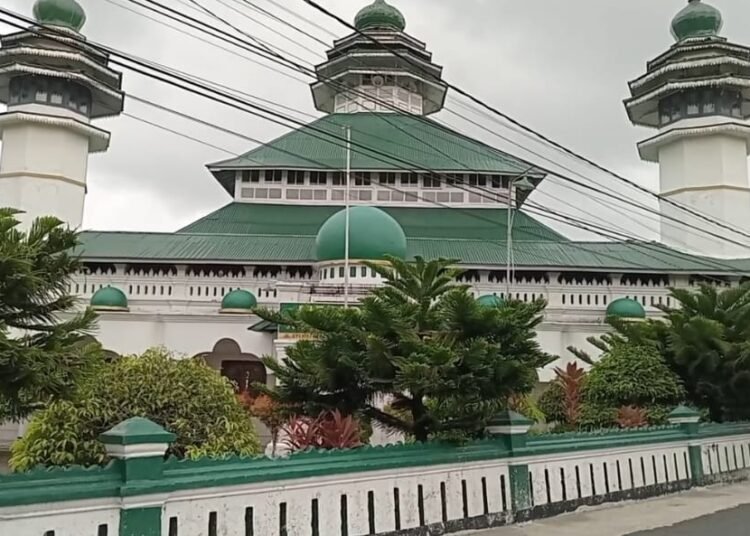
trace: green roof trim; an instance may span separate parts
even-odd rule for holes
[[[365,206],[357,206],[349,209],[349,258],[356,260],[383,260],[388,256],[404,259],[407,253],[407,241],[403,230],[396,220],[386,212],[378,208]],[[331,216],[320,229],[316,237],[316,257],[318,261],[334,261],[346,258],[346,224],[347,210],[344,209]]]
[[[362,112],[353,114],[331,114],[286,134],[243,155],[209,165],[209,170],[215,173],[228,170],[247,169],[300,169],[341,171],[346,169],[346,142],[342,139],[346,127],[351,127],[352,143],[352,156],[351,169],[355,171],[400,171],[406,168],[416,171],[429,171],[518,175],[528,170],[528,166],[510,155],[481,142],[467,137],[427,118],[397,113]],[[232,195],[234,188],[234,179],[220,181]]]
[[[138,417],[134,417],[122,422],[99,436],[99,440],[105,444],[125,445],[170,443],[175,440],[175,434],[168,432],[161,426],[146,418]]]

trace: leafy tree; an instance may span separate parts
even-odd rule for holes
[[[685,393],[682,385],[676,374],[671,371],[655,347],[647,345],[638,346],[625,343],[619,343],[610,347],[600,360],[596,362],[586,376],[582,392],[581,425],[585,427],[604,427],[616,424],[619,410],[623,407],[631,406],[645,410],[651,423],[656,425],[672,409],[684,401]]]
[[[99,464],[106,461],[105,449],[97,440],[98,435],[128,418],[139,416],[148,418],[176,434],[176,440],[169,450],[170,455],[193,458],[205,456],[252,455],[261,450],[248,413],[237,399],[231,383],[199,359],[175,359],[163,349],[152,349],[140,356],[123,357],[102,367],[91,380],[82,385],[72,401],[59,401],[34,414],[25,435],[12,446],[11,466],[15,470],[26,470],[40,464],[50,465]]]
[[[676,373],[684,384],[687,400],[697,407],[707,409],[712,420],[717,421],[750,418],[750,282],[733,288],[719,289],[709,285],[702,285],[695,291],[684,289],[671,289],[671,296],[677,305],[673,307],[661,307],[665,314],[664,319],[653,319],[643,322],[611,321],[616,333],[595,342],[605,349],[616,343],[647,344],[656,348],[672,371]]]
[[[87,335],[94,328],[95,316],[93,311],[74,312],[75,300],[67,291],[71,276],[81,267],[78,258],[69,252],[78,244],[75,232],[63,226],[60,220],[50,217],[36,219],[27,232],[21,231],[16,216],[19,212],[11,209],[0,209],[0,419],[20,419],[52,400],[70,396],[80,378],[92,373],[101,360],[101,348]]]
[[[322,410],[337,409],[345,415],[361,415],[387,428],[411,435],[421,442],[437,434],[459,431],[471,434],[480,431],[487,420],[511,395],[529,393],[536,380],[536,369],[550,362],[551,358],[540,350],[533,330],[540,322],[545,303],[511,303],[499,308],[481,307],[465,287],[454,282],[460,271],[451,267],[456,261],[445,260],[406,262],[391,258],[387,264],[368,265],[384,278],[384,285],[371,291],[358,308],[304,307],[293,313],[258,312],[262,317],[313,335],[310,340],[300,341],[287,350],[287,358],[283,363],[269,357],[263,360],[279,379],[279,386],[271,394],[286,403],[303,406],[307,414],[316,415]],[[388,400],[392,411],[382,411],[383,400]]]

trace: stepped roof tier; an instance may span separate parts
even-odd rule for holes
[[[83,232],[81,250],[87,261],[111,261],[135,259],[146,262],[196,262],[312,264],[316,262],[316,235],[323,223],[341,208],[333,206],[263,205],[232,203],[175,233]],[[716,261],[679,252],[657,243],[643,242],[573,242],[521,211],[517,213],[513,229],[515,265],[520,268],[572,269],[594,271],[674,272],[695,273],[750,273],[750,259]],[[394,218],[404,231],[407,241],[407,258],[457,258],[465,265],[504,265],[506,261],[505,226],[507,215],[505,209],[485,209],[450,210],[436,208],[383,207],[384,211]]]
[[[402,114],[362,113],[351,114],[331,114],[237,157],[212,164],[207,167],[230,195],[234,195],[236,171],[248,169],[289,169],[341,171],[346,168],[347,156],[344,127],[351,127],[352,145],[351,171],[434,171],[442,173],[493,173],[505,175],[518,175],[528,170],[528,165],[501,151],[476,140],[471,139],[429,119]],[[528,176],[535,187],[544,178],[542,174],[530,172]]]

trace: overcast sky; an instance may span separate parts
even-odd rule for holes
[[[628,96],[627,82],[645,72],[645,62],[666,50],[673,42],[669,29],[670,20],[687,2],[680,0],[392,0],[407,18],[407,33],[427,43],[435,61],[443,66],[446,79],[538,130],[651,189],[657,189],[657,166],[640,162],[634,145],[650,132],[630,126],[621,101]],[[157,111],[132,99],[126,102],[127,112],[224,148],[224,152],[166,132],[127,116],[100,121],[98,125],[113,132],[109,153],[91,156],[84,224],[87,229],[172,231],[231,201],[204,165],[252,149],[250,142]],[[84,33],[92,40],[297,109],[299,118],[312,119],[302,114],[316,114],[307,85],[188,36],[185,30],[176,31],[119,7],[145,12],[126,0],[79,0],[89,14]],[[124,73],[125,92],[171,106],[191,115],[262,140],[271,140],[286,129],[186,94],[128,71]],[[325,47],[243,6],[243,0],[198,0],[246,31],[316,64],[323,60]],[[532,201],[579,218],[607,222],[635,235],[654,237],[655,221],[627,222],[632,209],[622,205],[614,212],[569,190],[562,181],[549,179],[533,196]],[[612,187],[641,202],[654,202],[630,189],[621,189],[613,178],[597,173],[510,131],[486,115],[475,115],[449,100],[449,108],[472,117],[494,131],[579,172],[598,185]],[[280,10],[274,3],[290,8],[309,21],[343,37],[349,31],[298,0],[252,0],[255,4],[291,21],[329,43],[331,35]],[[745,0],[713,0],[725,17],[724,37],[750,45],[750,3]],[[504,150],[553,166],[443,111],[435,117]],[[368,0],[319,0],[325,6],[349,20]],[[29,16],[32,0],[3,0],[3,5]],[[205,20],[183,0],[161,0],[167,4]],[[294,44],[257,24],[267,24],[300,44]],[[232,6],[255,19],[245,17],[226,6]],[[0,25],[3,34],[11,29]]]

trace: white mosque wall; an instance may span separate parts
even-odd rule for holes
[[[105,312],[100,314],[96,336],[105,349],[120,354],[137,354],[153,347],[163,346],[179,356],[192,357],[200,353],[211,352],[216,344],[223,339],[231,339],[236,342],[243,353],[253,355],[258,358],[273,354],[273,339],[269,334],[250,331],[249,327],[260,319],[253,315],[225,315],[137,313]]]

